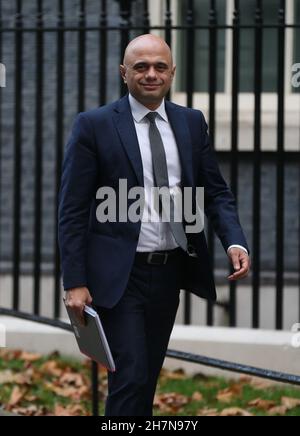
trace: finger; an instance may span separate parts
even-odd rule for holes
[[[231,261],[233,267],[235,271],[239,271],[241,267],[239,256],[238,254],[232,254]]]
[[[81,325],[84,326],[85,324],[84,313],[83,313],[85,305],[84,305],[80,302],[75,302],[73,301],[69,303],[69,306],[71,310],[72,310],[75,316],[78,320]]]
[[[244,265],[237,271],[229,276],[228,275],[228,279],[232,280],[236,280],[240,278],[246,277],[249,271],[249,264],[248,262],[244,262]]]
[[[247,270],[243,268],[241,269],[240,270],[235,272],[228,277],[229,278],[236,278],[234,279],[242,277],[243,275],[247,273]]]
[[[86,323],[83,309],[79,311],[76,314],[77,319],[81,326],[86,326]]]
[[[242,268],[245,268],[246,270],[246,276],[249,273],[250,269],[251,262],[250,261],[250,257],[247,255],[246,255],[242,257],[241,262]]]
[[[230,261],[231,259],[232,269],[232,274],[228,277],[233,277],[238,273],[240,272],[241,268],[241,264],[239,260],[238,255],[234,254],[233,256],[232,254]]]
[[[248,273],[247,269],[241,269],[240,271],[236,272],[233,274],[229,276],[228,277],[229,280],[236,280],[246,277]]]

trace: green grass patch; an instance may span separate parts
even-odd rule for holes
[[[26,415],[91,415],[91,394],[90,377],[91,367],[89,362],[83,362],[61,356],[57,352],[47,356],[39,356],[17,351],[6,351],[0,351],[0,407],[9,412]],[[263,381],[259,383],[253,379],[244,377],[239,380],[228,380],[224,378],[206,377],[200,374],[190,378],[181,371],[170,372],[163,370],[160,376],[155,399],[154,416],[188,416],[215,415],[236,416],[247,414],[262,416],[268,416],[275,414],[286,416],[300,416],[300,389],[287,385],[275,385]],[[99,393],[100,407],[99,414],[104,415],[105,400],[107,393],[107,376],[105,371],[100,370],[100,380]]]

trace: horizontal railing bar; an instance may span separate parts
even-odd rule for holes
[[[285,162],[295,162],[300,161],[300,151],[283,151]],[[276,160],[278,155],[278,154],[277,150],[271,151],[265,151],[259,150],[259,154],[262,159],[268,160],[268,159],[272,160]],[[238,159],[243,160],[250,160],[254,158],[254,149],[253,151],[247,150],[248,151],[238,150]],[[231,150],[220,150],[216,149],[216,152],[219,158],[228,158],[231,154]]]
[[[271,380],[300,386],[300,375],[296,375],[260,368],[249,366],[244,364],[240,364],[226,361],[193,354],[179,351],[171,350],[167,350],[167,357],[181,360],[202,365],[221,369],[244,374],[258,377]]]
[[[72,332],[72,328],[70,324],[64,322],[56,319],[51,319],[46,317],[42,317],[37,315],[34,315],[27,313],[5,308],[0,308],[0,315],[5,315],[29,321],[35,322],[53,327],[62,329],[68,331]]]
[[[230,307],[230,302],[228,301],[216,301],[212,303],[214,306],[224,309],[225,311],[229,311]]]
[[[271,380],[300,386],[300,375],[295,375],[287,373],[279,372],[261,368],[254,367],[247,365],[216,359],[185,352],[173,350],[168,350],[166,354],[167,357],[198,364],[244,374]],[[71,325],[61,321],[39,316],[4,308],[0,308],[0,315],[5,315],[43,324],[69,331],[73,331]]]
[[[126,25],[114,26],[66,26],[45,27],[41,28],[37,27],[0,27],[0,32],[35,32],[80,31],[94,31],[105,30],[110,31],[141,30],[145,30],[149,31],[154,30],[166,30],[166,27],[167,26],[153,26],[149,27],[141,26],[130,26]],[[231,25],[193,25],[195,26],[184,25],[176,26],[172,25],[167,27],[170,30],[195,30],[226,29],[258,29],[256,28],[265,29],[294,28],[300,28],[300,23],[298,24],[279,24],[269,25],[265,24],[261,25],[241,25],[237,26]]]

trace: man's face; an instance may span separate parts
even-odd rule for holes
[[[144,47],[139,46],[130,50],[124,61],[124,65],[120,66],[121,75],[128,87],[129,92],[140,102],[146,106],[159,105],[169,90],[174,76],[176,67],[172,65],[172,59],[170,51],[164,46],[144,44]]]

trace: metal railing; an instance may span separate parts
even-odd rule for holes
[[[166,355],[166,357],[210,367],[234,372],[246,375],[258,377],[274,381],[300,386],[300,375],[296,375],[282,372],[274,371],[269,369],[259,368],[243,364],[236,363],[185,352],[168,349]],[[34,322],[72,332],[72,328],[70,324],[60,321],[12,310],[0,308],[0,315],[5,315],[19,318],[25,320]],[[93,416],[99,416],[99,393],[98,395],[99,377],[98,364],[92,361],[91,370],[92,404],[92,410]]]
[[[108,103],[110,60],[109,46],[112,35],[119,39],[118,52],[113,55],[120,60],[131,36],[160,29],[172,48],[175,32],[185,32],[186,74],[185,90],[187,106],[193,107],[195,98],[195,34],[200,29],[207,31],[209,51],[207,68],[209,103],[209,125],[212,146],[215,146],[216,128],[217,64],[217,43],[220,30],[232,31],[231,147],[229,151],[216,151],[221,159],[230,165],[230,183],[233,193],[238,196],[239,163],[246,161],[253,166],[252,231],[252,326],[257,329],[260,325],[261,257],[261,198],[262,166],[265,159],[272,159],[276,166],[276,241],[275,245],[276,259],[274,267],[276,292],[276,329],[283,328],[283,312],[285,261],[284,243],[286,225],[284,211],[286,164],[290,162],[300,162],[300,152],[286,151],[284,142],[285,88],[285,41],[287,29],[300,29],[300,24],[286,22],[286,0],[273,0],[278,9],[277,21],[271,24],[264,23],[263,1],[257,0],[252,25],[242,23],[240,2],[235,0],[231,24],[218,23],[217,3],[209,0],[209,16],[205,25],[197,23],[195,19],[195,0],[186,1],[186,10],[181,25],[177,24],[171,1],[162,1],[164,8],[163,25],[151,25],[149,1],[123,0],[111,2],[104,0],[98,1],[98,24],[90,24],[88,12],[88,2],[80,0],[76,22],[68,20],[65,7],[72,5],[72,0],[57,0],[50,24],[44,12],[44,2],[40,0],[28,2],[36,6],[35,16],[26,12],[26,2],[16,0],[10,16],[4,15],[3,6],[0,2],[0,56],[3,56],[4,42],[8,35],[14,36],[10,40],[12,56],[11,63],[13,86],[11,105],[13,109],[13,125],[9,139],[13,148],[13,177],[11,218],[12,222],[12,247],[10,260],[12,265],[13,289],[12,307],[16,312],[20,307],[20,286],[21,264],[24,257],[22,253],[22,200],[21,196],[24,173],[23,147],[25,130],[29,129],[28,120],[24,115],[24,92],[28,79],[24,73],[25,58],[28,54],[28,36],[36,47],[32,72],[34,81],[31,133],[35,144],[32,150],[34,163],[33,186],[33,227],[32,244],[33,305],[32,312],[36,315],[40,315],[43,250],[43,163],[46,141],[43,131],[51,123],[51,132],[48,140],[55,155],[52,176],[54,180],[52,202],[54,209],[53,251],[48,261],[53,266],[51,276],[54,280],[53,295],[53,318],[57,319],[61,314],[61,278],[59,252],[56,238],[57,232],[57,204],[65,139],[69,125],[65,126],[68,78],[66,68],[67,37],[72,34],[76,36],[74,66],[77,74],[73,84],[76,89],[76,104],[73,114],[86,109],[88,87],[86,81],[88,65],[87,60],[91,52],[88,42],[89,35],[97,45],[93,52],[98,54],[96,77],[98,81],[92,85],[96,87],[98,105]],[[277,83],[276,87],[277,103],[277,151],[264,151],[261,146],[261,135],[263,59],[262,34],[265,29],[275,29],[277,34]],[[241,32],[245,29],[252,29],[254,37],[254,56],[255,72],[253,92],[255,102],[254,109],[254,151],[239,151],[239,140],[240,49]],[[46,38],[52,35],[55,70],[53,76],[55,91],[51,97],[52,115],[47,118],[45,107],[46,97],[45,69],[46,49]],[[230,326],[236,326],[237,296],[236,283],[230,283],[229,299],[223,307],[228,309]],[[191,295],[185,293],[184,323],[189,324],[191,320]],[[0,127],[2,138],[5,131],[5,109],[3,105],[3,90],[0,90]],[[207,303],[207,325],[214,325],[214,304]],[[208,238],[213,264],[215,256],[213,230],[208,226]],[[117,6],[118,24],[113,24],[109,12],[112,3]],[[120,96],[126,91],[121,80],[119,84]],[[0,153],[0,165],[5,165],[4,153]],[[6,212],[1,204],[0,221]],[[1,150],[6,145],[1,140]]]

